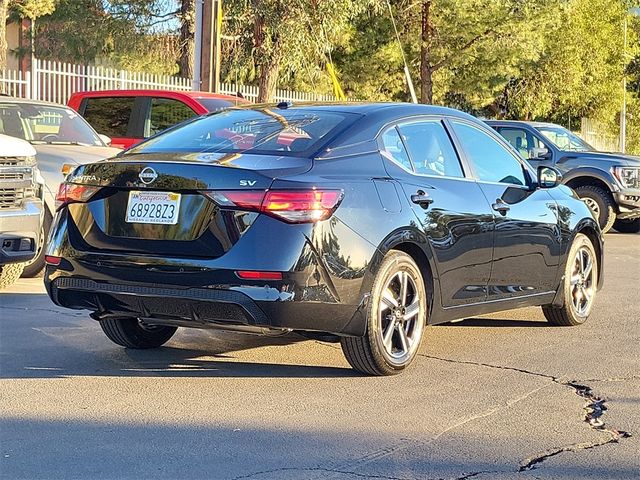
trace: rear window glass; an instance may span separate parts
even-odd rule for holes
[[[135,97],[121,97],[103,98],[98,97],[94,98],[86,98],[83,116],[88,122],[97,132],[114,138],[121,137],[127,137],[128,126],[135,100]]]
[[[150,118],[148,124],[148,131],[145,132],[145,136],[149,136],[154,135],[174,125],[193,117],[197,114],[187,105],[177,100],[164,98],[153,98],[151,101],[151,107]]]
[[[236,102],[228,100],[223,99],[205,98],[197,98],[197,101],[201,104],[210,112],[215,112],[227,108],[241,104],[246,102]]]
[[[208,152],[239,153],[244,152],[289,155],[293,155],[318,149],[331,137],[351,124],[361,116],[353,114],[302,109],[281,110],[274,108],[263,108],[259,109],[233,109],[202,117],[167,131],[128,151],[132,153],[190,152]]]

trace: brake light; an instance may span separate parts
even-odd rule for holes
[[[311,189],[307,190],[278,190],[258,191],[217,191],[204,193],[222,207],[233,207],[262,212],[279,218],[289,223],[303,223],[314,222],[327,219],[331,216],[342,200],[343,192],[339,190]]]
[[[60,209],[64,205],[72,203],[86,203],[101,187],[64,183],[61,183],[55,199],[56,203],[56,209]]]

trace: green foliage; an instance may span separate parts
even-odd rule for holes
[[[19,18],[27,18],[34,20],[42,16],[50,14],[55,10],[56,6],[57,0],[10,0],[9,5],[13,15],[17,16]]]

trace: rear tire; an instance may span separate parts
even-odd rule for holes
[[[613,225],[614,229],[621,233],[640,233],[640,217],[632,220],[616,220]]]
[[[592,242],[585,234],[577,234],[568,255],[562,286],[563,305],[559,307],[551,305],[542,306],[543,313],[548,322],[557,326],[574,326],[583,324],[588,318],[596,296],[598,273],[598,262]]]
[[[609,192],[601,187],[590,185],[576,187],[575,191],[578,195],[587,205],[596,217],[601,229],[604,234],[611,229],[614,223],[616,217],[614,200]]]
[[[14,284],[20,277],[23,271],[25,263],[14,263],[0,266],[0,289],[3,289]]]
[[[400,373],[413,362],[418,352],[426,323],[427,309],[426,289],[421,271],[413,259],[404,252],[390,251],[384,258],[374,282],[367,311],[367,327],[364,337],[341,337],[341,344],[343,352],[348,362],[355,370],[370,375],[391,375]]]
[[[52,216],[48,209],[45,208],[43,224],[41,235],[42,235],[38,252],[35,258],[29,263],[27,263],[22,274],[22,277],[27,278],[31,278],[39,276],[44,269],[46,264],[45,260],[46,242],[52,222]]]
[[[112,319],[106,319],[99,322],[102,329],[108,338],[115,343],[127,348],[138,349],[146,349],[159,347],[166,343],[174,334],[177,329],[176,327],[149,325],[144,324],[135,318],[114,318]]]

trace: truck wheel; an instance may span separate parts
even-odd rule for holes
[[[559,307],[551,305],[542,306],[543,313],[548,322],[557,326],[573,326],[583,324],[588,318],[596,296],[599,265],[592,242],[586,235],[577,234],[567,257],[563,282],[560,287],[563,294],[563,305]]]
[[[426,291],[421,271],[412,258],[404,252],[391,251],[385,257],[375,278],[367,311],[367,328],[364,337],[341,337],[341,344],[344,355],[351,366],[356,370],[369,375],[390,375],[400,373],[416,358],[426,323],[427,309]]]
[[[14,263],[0,266],[0,289],[3,289],[15,283],[20,277],[23,271],[25,263]]]
[[[177,329],[176,327],[153,325],[149,325],[142,322],[136,318],[112,318],[103,320],[99,322],[102,329],[108,338],[115,343],[127,348],[138,349],[146,349],[159,347],[165,343],[173,336]]]
[[[614,229],[621,233],[640,233],[640,217],[632,220],[616,220],[613,225]]]
[[[577,187],[575,190],[578,195],[587,205],[594,214],[600,226],[603,233],[605,233],[611,229],[615,220],[615,205],[610,193],[601,187],[589,185]]]
[[[43,224],[41,235],[42,235],[39,249],[37,255],[31,262],[27,263],[22,274],[22,277],[27,278],[31,278],[39,276],[42,272],[46,264],[45,260],[46,242],[52,221],[52,216],[48,209],[45,208]]]

